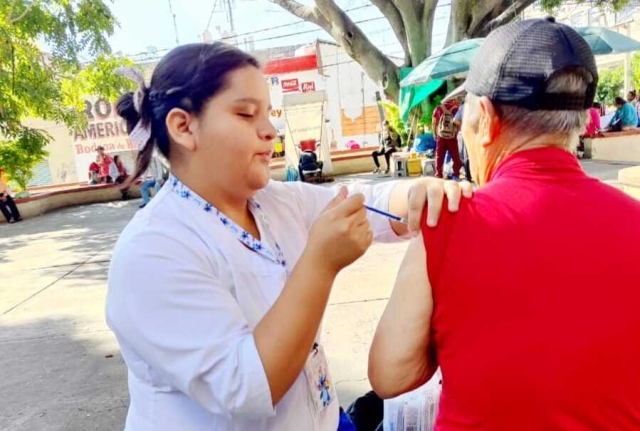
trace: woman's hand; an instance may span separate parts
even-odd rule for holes
[[[453,212],[458,211],[462,196],[469,198],[473,196],[473,188],[472,184],[466,181],[459,182],[451,181],[447,181],[437,178],[422,178],[413,182],[408,194],[408,209],[409,229],[412,235],[414,236],[420,233],[420,224],[426,203],[428,213],[427,224],[430,227],[435,227],[442,211],[442,205],[446,195],[448,202],[448,211]]]
[[[352,263],[364,254],[371,244],[373,239],[373,232],[367,218],[367,212],[364,206],[365,199],[363,195],[359,194],[347,197],[347,189],[343,187],[337,195],[312,225],[307,246],[307,250],[317,257],[319,265],[327,265],[327,269],[336,274],[342,269]]]

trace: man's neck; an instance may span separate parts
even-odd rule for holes
[[[485,168],[480,171],[478,180],[481,185],[486,184],[503,160],[512,155],[520,152],[542,148],[553,147],[564,149],[571,147],[571,139],[561,135],[549,134],[532,137],[515,136],[514,134],[510,135],[505,134],[499,141],[494,143],[485,155]],[[574,139],[578,139],[577,134]]]

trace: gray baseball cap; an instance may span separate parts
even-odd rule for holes
[[[595,96],[598,79],[598,74],[594,56],[587,42],[571,27],[555,22],[554,18],[550,17],[545,19],[532,19],[510,23],[491,32],[477,52],[471,63],[466,82],[446,98],[449,99],[465,91],[480,96],[485,96],[498,103],[518,106],[531,110],[584,110],[592,106]],[[592,80],[584,94],[566,93],[546,93],[546,84],[551,77],[560,72],[579,68],[591,75]]]

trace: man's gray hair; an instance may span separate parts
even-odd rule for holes
[[[513,105],[501,104],[494,104],[500,117],[502,125],[505,129],[522,136],[531,136],[554,135],[555,141],[549,143],[568,148],[576,144],[578,136],[583,134],[589,117],[587,110],[531,110]],[[562,93],[567,94],[585,94],[588,86],[593,80],[592,76],[584,69],[571,69],[557,74],[549,79],[545,90],[546,94]],[[469,93],[467,98],[472,100],[478,97]]]

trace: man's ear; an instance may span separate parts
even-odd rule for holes
[[[484,148],[492,144],[500,132],[500,119],[496,109],[491,100],[484,96],[479,99],[480,115],[479,121],[480,139],[480,143]]]
[[[194,151],[197,147],[195,137],[192,131],[195,119],[194,115],[180,108],[174,108],[167,114],[166,123],[167,131],[170,137],[176,144],[180,145],[190,151]]]

